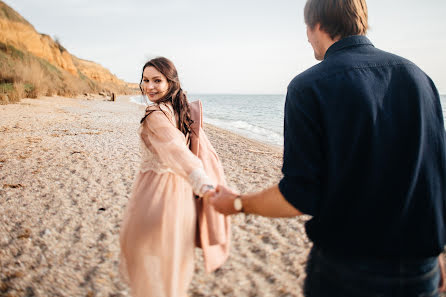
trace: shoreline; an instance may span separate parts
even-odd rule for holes
[[[102,98],[81,98],[45,97],[37,99],[25,99],[18,103],[0,106],[0,198],[0,207],[3,211],[0,221],[0,293],[19,296],[33,294],[37,296],[130,296],[127,288],[119,276],[118,267],[120,224],[139,165],[139,140],[137,131],[143,108],[129,102],[129,96],[119,96],[115,102],[107,101]],[[216,272],[209,274],[204,273],[201,250],[196,249],[195,274],[188,292],[188,296],[302,296],[301,290],[307,253],[311,245],[306,236],[303,223],[309,218],[271,219],[241,214],[233,217],[231,251],[228,261]],[[260,190],[278,182],[281,177],[282,153],[280,149],[241,136],[206,123],[203,128],[222,161],[228,185],[243,193]]]
[[[268,141],[263,141],[261,140],[259,135],[256,136],[258,137],[250,137],[241,133],[236,132],[238,131],[233,130],[207,122],[210,120],[206,118],[206,114],[204,111],[203,115],[204,119],[204,124],[218,128],[235,134],[241,137],[251,140],[258,143],[267,145],[278,149],[283,151],[283,142],[282,145],[273,143],[274,142]],[[145,107],[145,103],[142,103],[141,95],[132,95],[128,97],[129,99],[128,101],[133,104]],[[200,100],[201,99],[196,98],[194,98],[190,101]],[[201,98],[202,103],[205,104],[202,99]],[[203,105],[203,109],[207,108]],[[193,96],[197,96],[194,94],[190,95]],[[217,95],[221,95],[223,94],[219,94]],[[251,95],[247,95],[245,96],[249,96]]]
[[[263,142],[259,140],[251,138],[249,138],[243,135],[241,135],[233,131],[208,123],[204,119],[204,128],[211,129],[220,130],[220,133],[225,134],[227,134],[225,133],[237,135],[235,136],[245,139],[246,142],[251,142],[255,146],[259,146],[267,148],[267,150],[271,150],[283,153],[283,146],[276,145],[269,143]]]

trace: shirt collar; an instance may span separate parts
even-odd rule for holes
[[[365,36],[361,35],[352,35],[354,36],[349,36],[342,39],[336,42],[329,47],[326,52],[324,58],[325,59],[330,55],[345,48],[350,47],[364,45],[369,45],[373,46],[373,45],[369,39]]]

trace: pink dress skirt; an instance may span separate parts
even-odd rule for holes
[[[158,174],[152,171],[138,174],[126,212],[121,233],[121,252],[124,259],[121,263],[125,263],[129,282],[133,296],[170,297],[178,296],[184,297],[193,275],[194,265],[194,255],[196,224],[196,216],[195,205],[191,187],[185,179],[172,173]]]

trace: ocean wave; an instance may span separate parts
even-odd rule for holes
[[[204,121],[208,123],[216,126],[233,132],[240,135],[259,141],[281,146],[283,145],[283,136],[279,133],[249,123],[241,120],[232,121],[228,120],[216,119],[204,116]]]
[[[282,123],[283,121],[280,112],[270,112],[272,108],[271,103],[275,104],[273,100],[267,100],[261,96],[264,100],[253,100],[260,96],[253,96],[253,98],[247,97],[242,100],[237,100],[241,98],[228,99],[224,102],[204,102],[204,121],[215,126],[225,129],[245,137],[256,140],[261,142],[278,146],[283,146]],[[147,106],[149,102],[146,96],[141,95],[131,96],[129,101],[135,104]],[[224,97],[223,95],[216,98]]]
[[[140,95],[136,95],[138,96],[134,96],[130,97],[130,102],[141,105],[147,106],[148,104],[148,100],[146,96]]]

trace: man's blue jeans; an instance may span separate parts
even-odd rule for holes
[[[307,276],[304,286],[304,295],[307,297],[370,297],[375,296],[390,297],[439,297],[438,288],[440,280],[440,271],[437,257],[422,259],[377,259],[341,257],[327,254],[314,246],[310,253],[307,265]]]

